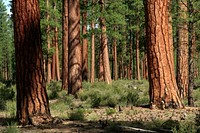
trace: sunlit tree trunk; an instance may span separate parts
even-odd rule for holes
[[[136,32],[136,76],[137,74],[136,79],[139,80],[141,79],[140,72],[140,63],[139,50],[139,32]]]
[[[111,84],[112,82],[110,70],[109,58],[107,42],[106,26],[105,18],[101,17],[100,19],[101,31],[101,49],[103,60],[103,67],[104,79],[107,84]],[[101,8],[101,13],[104,9],[104,1],[102,0],[99,1]]]
[[[150,94],[150,101],[151,107],[155,107],[160,109],[167,108],[182,108],[183,106],[179,93],[175,78],[174,69],[172,49],[172,46],[170,42],[169,31],[169,23],[168,0],[147,0],[144,2],[145,6],[146,28],[147,43],[148,69],[149,74]]]
[[[49,82],[50,84],[51,76],[51,63],[50,50],[51,46],[50,41],[50,27],[48,23],[47,27],[46,31],[47,39],[47,48],[48,52],[47,59],[47,76],[46,74],[47,78],[48,79],[46,79],[48,84]],[[47,22],[49,22],[50,17],[49,12],[49,0],[46,0],[47,12]]]
[[[91,44],[91,67],[90,82],[93,83],[94,83],[95,77],[95,37],[93,32],[92,31]],[[94,30],[94,22],[93,20],[91,26],[92,30]]]
[[[180,1],[179,2],[179,7],[180,9],[179,14],[179,18],[180,20],[178,26],[179,24],[178,33],[178,37],[177,58],[177,80],[179,91],[182,99],[183,98],[187,96],[188,88],[188,53],[188,35],[187,12],[187,0],[182,0]]]
[[[78,0],[69,0],[69,13],[69,44],[68,42],[69,48],[69,61],[68,59],[69,66],[68,64],[69,70],[69,75],[68,92],[69,94],[76,95],[78,91],[82,89],[82,52],[80,41],[80,1]]]
[[[55,27],[55,63],[56,67],[55,65],[56,75],[56,80],[59,81],[60,79],[60,72],[59,59],[59,52],[58,39],[58,29],[59,28]]]
[[[16,58],[16,73],[17,103],[17,118],[19,123],[24,125],[29,124],[38,125],[41,123],[48,122],[51,118],[49,107],[48,99],[46,91],[45,77],[43,67],[43,58],[41,41],[40,20],[39,1],[14,0],[13,1],[13,8],[14,12],[13,16],[14,20],[14,38]]]
[[[63,14],[62,18],[63,16],[62,21],[63,21],[62,24],[63,28],[62,26],[63,34],[62,43],[63,47],[62,48],[63,52],[62,57],[62,88],[63,90],[67,90],[68,88],[68,0],[63,0]]]
[[[92,20],[91,25],[92,30],[91,43],[91,61],[90,66],[91,64],[90,69],[90,82],[93,83],[94,83],[95,79],[95,38],[94,31],[95,25],[94,20]],[[94,12],[94,8],[95,0],[92,0],[92,14]]]

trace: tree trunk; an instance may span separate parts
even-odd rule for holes
[[[63,34],[62,42],[63,48],[62,63],[62,88],[63,90],[67,90],[68,88],[68,0],[63,0],[63,14],[62,18],[63,16],[62,20],[63,18],[62,22],[63,20],[62,24],[63,28],[62,26]]]
[[[13,13],[14,21],[14,41],[15,45],[16,63],[16,72],[17,78],[16,76],[17,98],[17,118],[19,123],[24,125],[28,124],[32,124],[37,125],[44,122],[48,122],[51,118],[49,107],[48,99],[46,91],[45,77],[43,67],[43,58],[41,41],[40,22],[39,2],[37,1],[14,0],[13,3],[14,15]]]
[[[114,67],[113,65],[114,71],[114,80],[118,80],[118,73],[117,69],[118,71],[117,58],[117,42],[116,38],[114,38],[113,43],[113,63]],[[116,27],[114,27],[114,32],[116,29]]]
[[[58,29],[59,28],[55,27],[55,61],[56,67],[55,65],[56,75],[56,80],[59,81],[60,79],[60,72],[59,59],[59,52],[58,39]]]
[[[82,57],[80,41],[80,4],[79,0],[69,0],[69,44],[68,42],[69,48],[69,77],[68,92],[69,94],[76,95],[78,91],[82,89]]]
[[[194,24],[193,20],[190,20],[189,23],[188,31],[189,35],[189,61],[188,59],[189,67],[189,78],[188,93],[188,105],[192,107],[194,106],[193,94],[194,84],[194,61],[195,45],[195,37]],[[189,0],[188,3],[188,7],[189,17],[192,18],[192,15],[194,11],[193,6],[193,2],[192,4],[191,0]]]
[[[52,80],[56,80],[56,73],[55,75],[56,71],[56,58],[55,49],[54,52],[52,56],[51,70],[51,78]],[[55,48],[56,47],[55,44],[55,37],[53,37],[52,40],[52,47]]]
[[[94,83],[95,79],[95,39],[94,32],[92,32],[92,36],[91,39],[92,37],[91,42],[91,67],[90,82],[93,83]],[[92,30],[94,30],[94,22],[93,20],[91,26]]]
[[[103,70],[104,75],[104,79],[107,84],[111,84],[112,82],[110,71],[109,57],[108,50],[107,38],[106,29],[106,25],[105,18],[101,17],[100,19],[101,31],[101,48],[103,60],[103,66],[104,72]],[[101,0],[103,2],[101,3],[100,4],[101,8],[101,12],[103,12],[104,8],[104,2],[105,1]]]
[[[104,73],[103,62],[103,55],[102,48],[101,47],[103,46],[100,46],[99,59],[99,81],[105,81],[104,77]],[[100,38],[101,38],[101,37],[100,36]]]
[[[50,50],[51,46],[50,41],[50,27],[48,23],[46,31],[47,39],[47,49],[48,53],[47,58],[47,83],[50,83],[51,77],[51,63]],[[47,22],[48,22],[50,18],[49,11],[49,0],[46,0],[47,12]]]
[[[136,68],[137,78],[135,79],[140,80],[141,80],[140,71],[140,65],[139,61],[140,63],[139,50],[139,33],[137,30],[136,35]]]
[[[84,10],[82,14],[83,25],[82,26],[83,41],[82,56],[82,62],[83,66],[82,70],[83,68],[82,76],[83,80],[87,81],[88,79],[88,41],[86,37],[87,33],[87,9],[85,9]],[[87,2],[87,0],[83,0],[83,4],[85,8],[87,7],[88,0]]]
[[[179,18],[181,19],[179,23],[178,35],[178,39],[177,56],[177,79],[178,87],[180,94],[181,98],[183,98],[187,96],[188,88],[188,35],[187,18],[187,1],[185,0],[179,2],[180,11],[179,12]]]
[[[148,60],[150,92],[150,99],[151,107],[155,107],[160,109],[167,108],[182,108],[183,104],[180,98],[178,89],[175,78],[174,69],[172,49],[172,46],[170,42],[169,35],[169,29],[168,24],[169,26],[168,9],[168,0],[148,0],[146,1],[145,2],[146,28],[147,44],[147,52]]]
[[[132,31],[130,31],[130,56],[129,65],[129,69],[130,73],[129,71],[130,74],[128,79],[132,79],[133,75],[132,67],[133,61],[133,51],[132,44],[133,46],[132,35]]]

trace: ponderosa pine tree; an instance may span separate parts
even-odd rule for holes
[[[92,18],[91,27],[92,31],[91,42],[91,59],[90,74],[90,82],[93,83],[94,83],[95,79],[95,37],[94,32],[95,24],[93,19]],[[93,0],[92,1],[92,13],[94,13],[94,5],[95,1]]]
[[[107,39],[106,30],[106,25],[105,18],[103,17],[100,18],[101,32],[101,49],[102,55],[103,67],[103,71],[104,79],[107,84],[111,84],[112,82],[110,70],[109,58],[108,49]],[[101,8],[101,12],[105,11],[104,10],[104,6],[105,6],[104,0],[100,0],[99,3],[101,7],[99,8]]]
[[[170,43],[169,34],[169,26],[168,28],[169,22],[169,13],[168,8],[169,4],[168,0],[146,0],[144,3],[145,7],[146,27],[147,47],[148,65],[149,74],[150,94],[150,99],[151,107],[155,107],[160,109],[167,108],[182,108],[183,104],[181,100],[175,78],[174,70],[173,57],[172,51],[173,53],[172,44]]]
[[[63,29],[62,28],[63,32],[62,45],[63,45],[62,50],[63,48],[62,52],[63,50],[62,57],[62,88],[63,90],[67,90],[68,88],[68,0],[63,0],[63,13],[62,17],[63,17],[62,23]]]
[[[82,58],[80,40],[80,1],[78,0],[69,0],[68,6],[69,10],[68,9],[69,17],[68,21],[69,25],[69,34],[68,32],[69,38],[68,46],[69,54],[68,60],[69,74],[68,93],[74,95],[81,89],[82,89]]]
[[[83,0],[83,5],[82,20],[82,32],[83,36],[82,43],[82,68],[83,66],[82,71],[82,79],[86,81],[88,80],[88,47],[87,32],[87,6],[88,2],[87,0]]]
[[[14,38],[16,57],[16,72],[17,102],[17,118],[19,123],[24,125],[29,124],[37,125],[44,122],[48,122],[51,118],[49,107],[48,99],[46,91],[46,87],[43,66],[43,58],[41,42],[40,20],[39,1],[37,0],[32,1],[20,0],[13,0],[13,8],[14,30]]]
[[[179,22],[178,31],[177,54],[177,78],[176,78],[181,98],[187,97],[188,91],[188,81],[189,83],[188,76],[188,34],[187,11],[187,0],[183,0],[179,1]]]

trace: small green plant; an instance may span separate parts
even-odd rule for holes
[[[6,104],[6,112],[8,113],[9,117],[14,118],[15,118],[16,114],[16,102],[14,101],[7,101]]]
[[[47,85],[47,91],[49,98],[50,99],[54,99],[58,98],[58,92],[62,91],[61,90],[61,82],[57,81],[51,81],[51,83]]]
[[[2,132],[5,133],[20,133],[20,132],[19,128],[18,128],[16,123],[12,122],[9,124],[8,122],[8,125],[4,131]]]
[[[73,110],[69,115],[69,119],[72,120],[84,120],[84,114],[85,110],[83,109],[75,109],[77,110]]]
[[[106,112],[107,115],[111,115],[117,112],[116,111],[114,108],[113,108],[108,108],[107,107]]]
[[[14,100],[15,96],[15,86],[6,86],[6,84],[1,83],[0,86],[0,99],[7,100]]]
[[[0,111],[2,111],[6,109],[6,101],[4,99],[0,98]]]
[[[196,128],[195,123],[191,122],[180,122],[179,125],[179,127],[177,128],[174,127],[172,130],[173,133],[196,133],[197,131],[197,126]]]

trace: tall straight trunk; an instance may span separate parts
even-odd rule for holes
[[[59,54],[58,39],[58,29],[57,25],[54,29],[54,39],[55,53],[55,78],[58,82],[60,79],[60,75],[59,60]],[[54,0],[54,10],[56,13],[57,8],[56,1]],[[56,24],[57,23],[57,19],[55,19]]]
[[[55,50],[52,56],[51,70],[51,78],[52,80],[56,80],[56,73],[55,75],[56,71],[56,57]],[[52,40],[52,47],[56,48],[55,47],[55,37],[53,37]]]
[[[62,37],[63,35],[62,42],[62,46],[63,44],[62,51],[63,51],[62,58],[62,88],[63,90],[67,90],[68,88],[68,0],[63,0],[63,9],[62,22],[63,20],[62,24],[62,28],[63,32]]]
[[[46,81],[47,79],[47,83],[50,83],[51,77],[51,63],[50,59],[51,61],[50,52],[51,45],[50,42],[50,27],[48,23],[47,28],[46,30],[47,40],[47,49],[48,53],[47,58],[47,74],[46,74],[47,76]],[[46,15],[47,22],[49,22],[50,17],[49,12],[49,0],[46,0],[47,12],[47,17]]]
[[[193,20],[190,20],[189,23],[188,31],[189,35],[189,61],[188,59],[189,67],[189,78],[188,93],[188,105],[192,107],[194,106],[193,94],[194,84],[194,60],[195,46],[196,48],[195,43],[195,35],[194,24]],[[193,4],[191,0],[188,0],[188,10],[189,16],[191,19],[194,11],[194,9]]]
[[[147,0],[144,2],[145,6],[146,30],[147,42],[147,50],[149,74],[150,94],[150,99],[151,107],[156,107],[160,109],[167,108],[182,108],[183,104],[181,100],[176,82],[174,71],[173,57],[172,50],[172,46],[170,42],[169,31],[169,21],[168,0]]]
[[[140,63],[139,50],[139,33],[137,30],[136,35],[136,71],[137,75],[136,79],[139,80],[141,80],[140,71]]]
[[[86,37],[87,33],[87,10],[85,9],[82,14],[83,25],[82,26],[83,41],[82,54],[82,63],[83,65],[82,72],[83,70],[82,75],[83,80],[87,81],[88,79],[88,41]],[[88,1],[87,0],[83,0],[83,5],[86,9]]]
[[[99,59],[99,78],[98,76],[100,82],[101,81],[105,81],[104,77],[104,73],[103,62],[103,55],[102,48],[101,47],[103,46],[100,46]],[[101,39],[101,36],[100,37]]]
[[[180,92],[181,98],[187,97],[188,89],[188,54],[188,35],[187,12],[187,0],[182,0],[184,1],[179,1],[179,6],[180,10],[179,13],[179,19],[181,19],[179,23],[178,35],[178,39],[177,56],[177,79],[178,87]]]
[[[91,65],[90,69],[91,67],[90,82],[93,83],[94,83],[95,79],[95,39],[94,32],[92,32],[91,43]],[[93,20],[91,26],[92,30],[94,30],[94,22]]]
[[[68,64],[69,70],[69,75],[68,92],[69,94],[76,95],[78,91],[82,89],[82,52],[80,41],[80,1],[78,0],[69,0],[69,13],[69,22],[69,41],[68,46],[69,44],[69,61],[68,59],[69,66]]]
[[[118,71],[117,58],[117,42],[116,38],[114,38],[113,43],[113,61],[114,75],[114,80],[118,80]],[[116,31],[116,27],[114,27],[114,31]]]
[[[56,80],[59,81],[60,79],[60,72],[59,59],[59,52],[58,39],[58,29],[59,28],[55,27],[55,59],[56,67],[55,65],[56,75]]]
[[[19,123],[24,125],[28,124],[32,124],[37,125],[41,123],[48,122],[51,118],[46,90],[45,78],[43,66],[43,58],[41,41],[40,20],[39,1],[13,0],[13,8],[14,12],[13,17],[14,21],[14,41],[15,45],[16,65],[16,77],[17,99],[17,118]]]
[[[107,39],[106,29],[106,25],[105,18],[101,17],[100,19],[101,31],[101,49],[103,60],[103,67],[104,79],[107,84],[111,84],[112,82],[110,70],[109,56],[108,52]],[[100,0],[101,12],[103,12],[104,8],[104,0]]]
[[[148,71],[147,58],[147,53],[145,52],[142,62],[144,63],[142,63],[143,65],[143,70],[142,71],[143,75],[142,73],[143,77],[142,75],[143,79],[146,79],[147,81],[148,77]]]
[[[128,78],[128,79],[132,79],[133,75],[132,69],[133,59],[133,47],[132,49],[133,45],[132,36],[132,31],[130,31],[130,54],[129,65],[129,69],[130,73],[129,71],[130,74]]]

